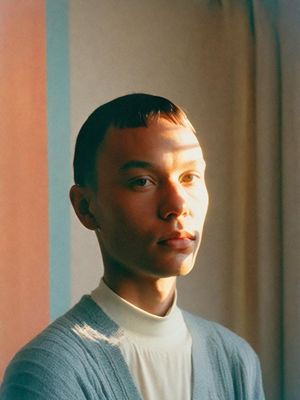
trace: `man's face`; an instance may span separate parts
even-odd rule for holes
[[[185,275],[192,269],[201,239],[202,231],[208,205],[208,195],[204,178],[205,162],[197,139],[191,128],[175,124],[163,118],[159,118],[146,127],[120,129],[110,128],[99,151],[96,165],[97,171],[97,189],[92,204],[92,211],[100,228],[98,236],[106,269],[112,267],[117,270],[144,277],[164,277]]]

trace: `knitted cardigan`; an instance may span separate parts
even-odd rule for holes
[[[118,345],[124,334],[121,328],[100,309],[89,296],[85,296],[70,311],[55,321],[20,351],[16,355],[8,367],[0,391],[0,400],[97,400],[101,399],[130,400],[142,400]],[[263,400],[264,396],[262,387],[260,366],[256,355],[252,349],[244,340],[220,325],[200,318],[183,311],[184,318],[192,337],[192,400]]]

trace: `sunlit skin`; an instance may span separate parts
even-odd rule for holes
[[[70,195],[75,210],[82,223],[87,227],[96,231],[104,262],[104,279],[108,286],[122,297],[144,310],[159,315],[164,315],[172,302],[176,285],[176,277],[186,275],[193,267],[201,239],[203,226],[208,206],[208,195],[204,179],[205,165],[200,145],[190,126],[179,125],[162,118],[157,118],[146,127],[118,129],[113,127],[109,129],[98,152],[96,167],[97,171],[97,189],[72,187]]]

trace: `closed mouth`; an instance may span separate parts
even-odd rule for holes
[[[174,232],[162,238],[158,241],[158,244],[164,246],[175,249],[185,249],[191,247],[196,238],[195,235],[192,234],[188,232]]]
[[[174,232],[161,238],[158,242],[158,243],[162,243],[166,241],[175,240],[194,240],[197,238],[192,233],[185,231],[183,232]]]

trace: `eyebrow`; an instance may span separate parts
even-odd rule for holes
[[[154,165],[146,161],[138,160],[130,160],[120,167],[120,171],[125,172],[130,169],[136,168],[140,168],[144,169],[153,168],[154,166]]]
[[[156,166],[149,162],[141,160],[131,160],[127,162],[119,168],[120,172],[125,172],[131,169],[137,168],[146,169],[152,169]],[[205,167],[206,165],[204,159],[198,159],[200,160],[195,160],[189,161],[185,163],[186,166],[194,164],[192,165],[194,165],[199,163]]]

